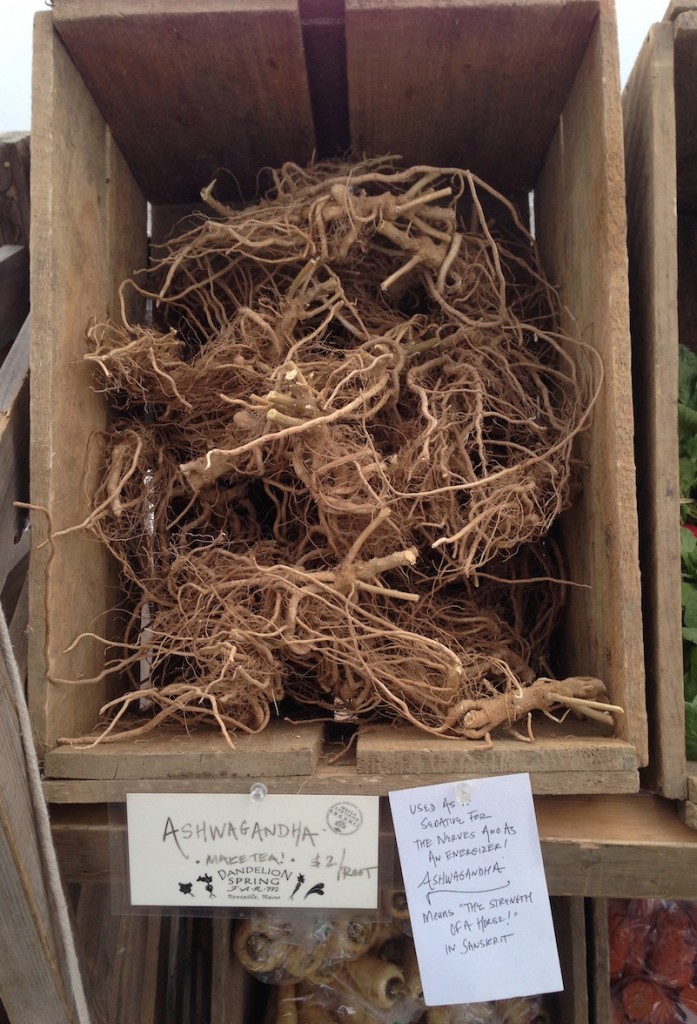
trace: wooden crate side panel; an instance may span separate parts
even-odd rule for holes
[[[4,491],[0,505],[0,593],[6,580],[26,549],[21,536],[26,514],[14,507],[14,502],[27,502],[29,487],[28,471],[29,453],[29,349],[30,327],[27,319],[0,368],[0,478],[3,482]]]
[[[623,97],[625,130],[632,351],[636,426],[635,443],[639,520],[650,737],[650,760],[646,775],[647,783],[667,797],[684,798],[686,767],[685,761],[680,588],[678,443],[676,410],[678,381],[677,234],[675,199],[676,179],[672,25],[663,23],[653,26],[633,70]]]
[[[86,350],[85,331],[93,318],[102,319],[116,309],[115,284],[145,259],[144,203],[140,230],[134,230],[137,189],[126,181],[126,167],[115,158],[102,117],[54,31],[50,15],[36,18],[34,49],[34,81],[31,274],[32,280],[31,502],[47,510],[53,534],[77,526],[89,515],[90,495],[95,490],[99,459],[94,439],[108,422],[102,398],[92,390],[90,372],[82,358]],[[91,729],[107,691],[104,686],[59,684],[46,679],[88,679],[100,675],[104,661],[104,644],[88,638],[66,653],[81,631],[108,632],[107,612],[119,602],[113,569],[105,552],[84,530],[57,537],[49,547],[47,516],[37,511],[32,522],[30,686],[29,697],[37,741],[43,749],[59,736]],[[126,262],[122,273],[116,273],[119,261]]]
[[[552,897],[551,903],[563,982],[563,991],[551,997],[555,1018],[568,1024],[588,1024],[588,993],[586,928],[584,899],[580,897]]]
[[[595,1024],[613,1024],[610,992],[608,899],[601,898],[590,900],[589,917],[591,952],[589,962],[591,969],[591,998]]]
[[[675,116],[677,128],[677,144],[676,149],[678,206],[681,213],[689,212],[697,213],[697,7],[678,14],[673,24],[674,35],[675,87]]]
[[[564,541],[571,579],[587,586],[569,588],[565,631],[561,646],[565,672],[595,675],[606,681],[613,700],[628,712],[618,720],[617,734],[635,746],[642,765],[648,757],[633,444],[623,148],[616,25],[612,3],[603,0],[599,17],[536,189],[536,225],[546,272],[560,286],[563,300],[575,318],[577,332],[599,352],[604,366],[604,385],[594,410],[592,428],[579,439],[578,454],[584,467],[577,502],[565,519]]]
[[[356,151],[377,155],[396,152],[407,162],[466,167],[504,191],[529,190],[533,185],[598,12],[597,0],[568,3],[474,3],[470,0],[449,0],[428,4],[406,0],[346,0],[346,24],[351,140]],[[385,66],[386,44],[390,52],[389,75]],[[427,59],[426,54],[438,54],[437,59]]]
[[[314,132],[297,0],[273,0],[217,3],[77,4],[60,0],[54,5],[56,27],[110,127],[135,176],[150,201],[162,203],[193,202],[215,177],[220,191],[238,199],[240,188],[247,199],[255,194],[259,169],[292,160],[306,163],[314,149]]]
[[[54,910],[46,885],[46,879],[36,833],[36,821],[27,779],[27,766],[20,738],[21,729],[9,674],[4,659],[0,657],[0,903],[2,910],[0,917],[0,996],[14,1024],[26,1024],[49,1019],[57,1024],[75,1024],[77,1017],[70,993],[69,976],[65,964],[65,956],[56,936]]]

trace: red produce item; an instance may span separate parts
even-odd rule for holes
[[[641,1024],[682,1024],[683,1019],[674,1001],[666,990],[652,981],[641,979],[633,979],[622,989],[622,1004],[625,1012],[631,1021]]]
[[[649,974],[656,982],[670,988],[683,988],[691,983],[693,977],[695,956],[695,938],[691,920],[687,913],[675,904],[667,904],[658,912],[651,954]]]
[[[628,904],[624,901],[616,901],[610,900],[608,904],[609,938],[609,969],[612,977],[619,976],[622,972],[629,953],[633,929],[633,921],[628,915]]]

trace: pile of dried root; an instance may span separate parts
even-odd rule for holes
[[[434,734],[479,738],[510,717],[512,693],[524,710],[555,705],[564,686],[545,679],[547,646],[564,588],[549,581],[561,571],[549,529],[571,498],[573,438],[586,427],[602,374],[591,348],[561,331],[558,299],[538,268],[531,239],[510,203],[466,171],[421,166],[403,170],[392,160],[285,167],[276,172],[274,195],[244,210],[229,209],[204,192],[213,212],[172,244],[156,267],[149,326],[100,325],[92,330],[90,358],[115,413],[106,442],[106,471],[87,526],[98,534],[119,562],[133,603],[123,656],[108,663],[105,673],[129,671],[134,691],[114,703],[112,726],[142,695],[139,672],[146,661],[156,714],[136,729],[143,732],[165,718],[215,719],[224,730],[260,731],[282,698],[354,715],[394,715]],[[566,697],[597,698],[597,682],[575,680]]]

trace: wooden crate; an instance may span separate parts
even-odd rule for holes
[[[86,464],[89,438],[106,423],[106,412],[81,360],[87,323],[116,314],[119,281],[146,263],[147,202],[152,204],[152,224],[164,223],[225,165],[246,188],[260,167],[337,152],[349,140],[362,152],[400,151],[408,161],[468,167],[527,207],[531,192],[543,261],[582,333],[602,356],[606,378],[592,429],[581,439],[581,496],[563,524],[569,577],[585,586],[571,588],[559,649],[558,674],[594,675],[606,681],[612,701],[625,709],[613,737],[586,724],[539,725],[534,745],[503,737],[487,753],[464,741],[442,741],[389,727],[364,731],[340,768],[326,767],[327,744],[321,727],[276,722],[266,736],[241,739],[232,753],[215,732],[154,737],[80,751],[56,746],[57,738],[89,732],[113,687],[47,682],[47,663],[53,678],[76,679],[98,676],[104,661],[100,643],[70,644],[80,632],[108,630],[120,594],[107,559],[90,537],[74,532],[48,546],[46,514],[34,515],[31,606],[30,705],[47,776],[74,781],[73,796],[81,800],[95,779],[139,779],[251,777],[264,771],[278,789],[378,791],[451,777],[530,771],[536,793],[631,792],[647,756],[629,350],[622,131],[616,32],[612,0],[438,0],[355,0],[323,6],[304,0],[206,0],[193,8],[187,0],[55,0],[53,11],[36,17],[33,141],[32,500],[48,511],[53,532],[82,521],[97,467]]]
[[[673,2],[664,21],[653,26],[638,57],[623,97],[629,234],[631,327],[636,419],[636,455],[646,659],[647,698],[650,730],[650,759],[645,781],[655,790],[671,798],[685,798],[688,789],[685,756],[680,586],[679,491],[677,415],[679,339],[694,346],[697,304],[693,273],[697,242],[697,163],[695,155],[697,56],[697,2]]]
[[[621,942],[613,945],[611,923],[609,919],[609,902],[606,898],[588,901],[588,922],[587,931],[589,974],[588,994],[592,1020],[597,1024],[614,1024],[619,1018],[617,1007],[613,1006],[612,993],[614,988],[617,994],[622,993],[620,975],[611,973],[611,951],[614,945],[614,959],[621,950]],[[643,979],[651,979],[654,973],[650,959],[639,966],[635,965],[624,973],[625,981],[635,975]],[[685,1012],[689,1008],[681,1004],[678,988],[666,986],[666,980],[661,978],[660,971],[656,971],[658,984],[670,991],[673,1000]],[[674,901],[670,895],[663,899],[693,916],[695,906],[694,902]],[[669,963],[679,967],[685,965],[685,959],[680,959],[679,947],[674,944],[671,948],[672,957]],[[629,951],[636,955],[641,940],[635,938]],[[665,931],[665,946],[675,937]],[[675,1016],[670,1019],[681,1020],[686,1016],[675,1011]],[[659,1020],[659,1012],[655,1011],[650,1020]],[[686,935],[688,944],[692,944],[692,935]],[[687,1017],[691,1020],[691,1013],[687,1011]]]

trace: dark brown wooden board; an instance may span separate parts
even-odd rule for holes
[[[346,0],[346,23],[350,124],[354,150],[374,155],[399,153],[406,162],[468,168],[503,191],[530,191],[534,186],[598,14],[598,3],[589,1],[539,3],[535,0],[486,2],[474,0],[388,0]]]
[[[674,22],[675,106],[678,206],[681,215],[688,212],[697,213],[697,8],[678,15]]]
[[[29,312],[29,253],[26,246],[12,245],[0,245],[0,352],[8,346],[16,337]]]
[[[350,149],[350,134],[348,110],[348,92],[344,0],[300,0],[300,13],[315,133],[317,155],[320,159],[345,155]]]
[[[674,93],[673,25],[664,22],[653,26],[638,57],[623,96],[626,165],[630,296],[638,508],[650,735],[650,758],[645,781],[657,791],[672,798],[684,798],[686,784],[680,590],[678,439],[676,413],[678,379],[678,262],[675,199],[676,177],[676,130]]]
[[[20,132],[0,133],[0,244],[28,246],[29,240],[30,208],[29,203],[30,179],[30,138],[28,133]]]
[[[148,200],[160,203],[193,202],[213,179],[218,179],[220,194],[254,196],[259,170],[277,166],[288,160],[307,163],[315,146],[311,109],[297,0],[55,0],[53,7],[56,27]]]
[[[15,502],[26,502],[29,496],[29,365],[30,325],[28,317],[0,368],[0,479],[3,485],[0,495],[0,592],[4,586],[7,577],[25,552],[22,533],[26,514],[15,507]]]

